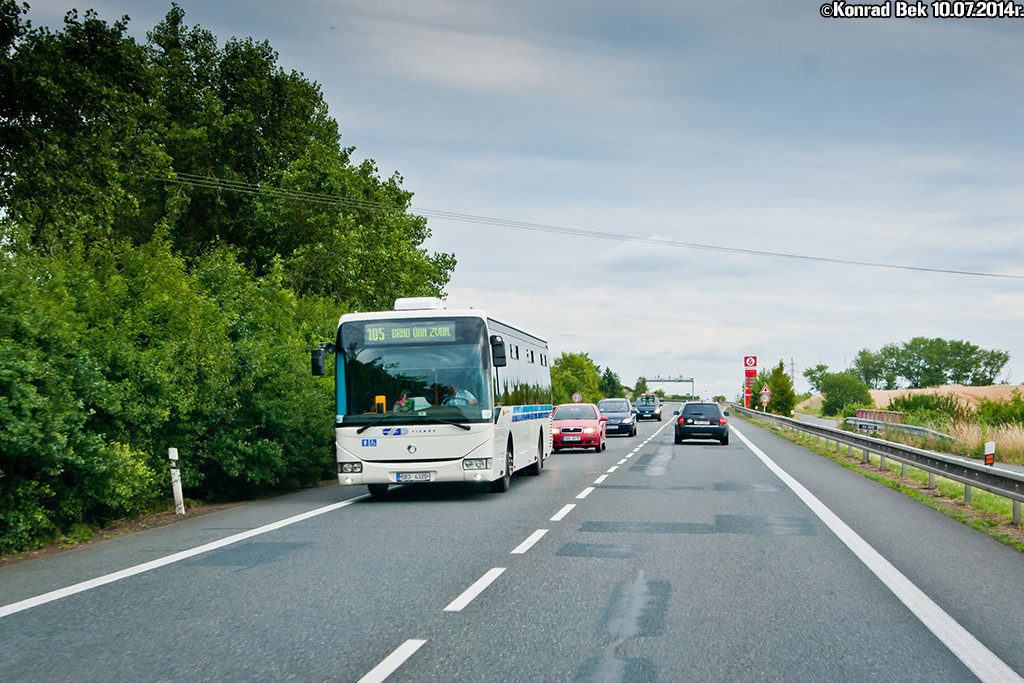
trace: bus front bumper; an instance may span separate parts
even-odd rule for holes
[[[361,485],[381,483],[394,484],[439,482],[489,482],[503,475],[503,469],[494,467],[493,458],[467,458],[443,463],[433,462],[379,463],[368,462],[338,463],[338,480],[341,485]]]

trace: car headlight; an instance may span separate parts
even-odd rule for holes
[[[592,434],[596,432],[596,428],[591,427],[587,427],[582,431],[587,434]]]

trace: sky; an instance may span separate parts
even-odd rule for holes
[[[198,25],[218,37],[266,39],[278,54],[278,65],[318,83],[354,159],[373,159],[383,178],[398,172],[432,231],[427,250],[454,253],[459,261],[446,291],[448,308],[475,307],[548,339],[552,354],[583,353],[631,387],[639,377],[689,376],[698,395],[739,396],[745,356],[757,356],[759,370],[785,364],[799,393],[810,389],[802,371],[822,363],[835,372],[849,367],[858,352],[920,336],[958,339],[1011,354],[999,381],[1024,384],[1024,19],[826,18],[820,2],[596,0],[291,0],[287,1],[179,0],[188,26]],[[130,33],[141,40],[171,7],[153,0],[29,1],[31,22],[58,28],[67,9],[93,9],[108,23],[128,14]],[[470,221],[438,218],[444,212],[487,219]],[[652,384],[672,393],[690,384]],[[509,222],[549,229],[508,228]]]

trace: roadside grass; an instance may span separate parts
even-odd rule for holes
[[[965,501],[965,485],[936,475],[934,489],[928,489],[929,475],[926,471],[886,458],[884,470],[882,466],[882,458],[876,454],[869,454],[867,463],[863,462],[863,451],[835,446],[826,446],[820,437],[797,433],[764,420],[742,417],[782,437],[828,458],[848,469],[856,471],[868,478],[885,485],[992,537],[1024,553],[1024,524],[1014,524],[1012,500],[972,487],[970,504]]]

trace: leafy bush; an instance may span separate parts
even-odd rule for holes
[[[825,373],[820,376],[819,383],[823,396],[822,415],[839,415],[846,406],[854,404],[872,406],[873,402],[867,385],[854,375],[848,372]]]
[[[980,400],[973,413],[974,418],[990,425],[1024,424],[1024,401],[1019,390],[1013,390],[1010,400],[1002,401],[995,401],[984,398]]]
[[[840,413],[840,417],[844,418],[851,417],[855,417],[859,409],[863,409],[872,410],[876,409],[873,403],[868,404],[849,404],[843,407]]]
[[[886,410],[903,412],[905,423],[927,426],[927,425],[939,425],[952,421],[965,421],[968,416],[967,410],[955,396],[947,394],[929,393],[911,394],[898,396],[890,400]]]
[[[0,552],[18,551],[83,523],[98,524],[147,511],[168,497],[166,450],[179,448],[184,486],[191,497],[224,500],[274,488],[314,483],[331,472],[331,385],[309,377],[308,349],[332,333],[338,308],[324,300],[309,298],[301,302],[283,285],[278,271],[254,280],[227,249],[211,253],[198,273],[189,275],[183,261],[157,242],[138,247],[107,243],[60,258],[22,255],[0,261]]]

